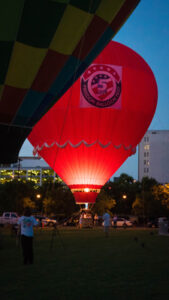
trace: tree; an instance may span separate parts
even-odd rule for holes
[[[123,173],[122,173],[118,179],[118,182],[120,185],[133,184],[134,181],[133,177],[128,175],[129,174]]]
[[[108,210],[111,215],[111,211],[114,206],[115,208],[116,203],[115,199],[114,199],[103,190],[105,189],[102,189],[96,200],[96,204],[95,202],[93,209],[92,207],[92,211],[95,215],[95,213],[101,216],[106,211],[104,210]]]
[[[145,217],[148,218],[153,218],[157,217],[166,213],[166,209],[164,206],[162,199],[162,194],[164,198],[164,195],[160,186],[156,180],[152,178],[144,177],[141,182],[141,189],[139,193],[138,193],[134,202],[133,203],[132,207],[133,213],[139,216]]]
[[[34,192],[35,194],[34,186],[32,183],[28,182],[25,183],[21,181],[15,180],[14,181],[8,182],[2,185],[0,185],[0,207],[1,211],[15,211],[19,213],[20,214],[23,212],[24,208],[24,198],[28,198],[33,202],[35,201]]]
[[[43,212],[48,215],[57,215],[61,214],[67,217],[71,216],[72,214],[78,210],[79,210],[79,206],[75,204],[75,201],[73,195],[70,190],[67,186],[63,185],[63,183],[57,183],[51,184],[46,185],[46,191],[43,186],[43,192],[42,196],[43,202]],[[42,193],[42,188],[41,191]]]
[[[144,203],[142,198],[141,195],[137,195],[135,200],[132,205],[132,210],[134,214],[134,215],[139,216],[144,216]]]
[[[164,215],[169,215],[169,184],[164,184],[166,185],[158,185],[153,187],[153,193],[155,200],[159,202],[159,204],[160,202],[163,209],[161,211],[161,215],[166,214]]]
[[[135,200],[136,196],[136,195],[141,189],[140,184],[139,182],[134,180],[133,177],[123,173],[115,182],[111,182],[106,183],[104,187],[103,186],[104,191],[116,201],[116,205],[113,207],[112,212],[113,213],[120,215],[130,215],[132,210],[132,205]]]
[[[33,202],[30,198],[31,197],[24,197],[23,200],[23,207],[26,208],[24,207],[29,207],[33,210],[37,209],[36,208],[36,204],[34,200]]]

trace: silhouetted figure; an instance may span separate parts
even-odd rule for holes
[[[115,230],[117,227],[117,217],[116,214],[113,218],[113,222]]]
[[[104,228],[105,236],[108,237],[109,235],[110,221],[110,216],[107,210],[106,211],[103,215],[102,218],[104,222]]]

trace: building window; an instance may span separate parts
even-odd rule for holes
[[[146,137],[144,137],[144,142],[149,142],[149,137],[144,136]]]
[[[150,165],[149,160],[144,160],[144,165],[150,166],[148,165]]]
[[[149,172],[149,168],[144,168],[144,173],[148,173]]]
[[[148,144],[144,146],[144,150],[149,150],[150,149],[150,145]]]

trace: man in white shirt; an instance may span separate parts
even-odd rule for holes
[[[23,256],[23,263],[26,264],[33,264],[33,234],[34,236],[33,230],[33,226],[36,226],[38,223],[34,217],[32,216],[31,215],[31,211],[29,207],[27,207],[26,209],[25,207],[24,215],[18,219],[18,224],[20,227],[21,241]]]
[[[104,222],[104,228],[105,236],[108,237],[109,233],[110,223],[110,219],[111,219],[109,214],[107,210],[103,215],[102,217]]]

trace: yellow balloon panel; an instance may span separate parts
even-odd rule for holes
[[[8,70],[7,76],[5,82],[8,85],[19,88],[30,88],[35,77],[46,54],[47,50],[47,49],[36,48],[16,42],[13,50],[12,57]]]
[[[65,11],[61,21],[59,25],[52,41],[49,48],[58,52],[66,55],[70,55],[73,51],[84,33],[85,32],[93,17],[93,15],[74,7],[70,5],[68,5]],[[71,26],[68,25],[71,24]]]
[[[97,11],[96,14],[97,15],[109,23],[111,23],[114,17],[118,12],[125,1],[126,0],[114,0],[113,2],[109,0],[105,0],[101,2]]]

